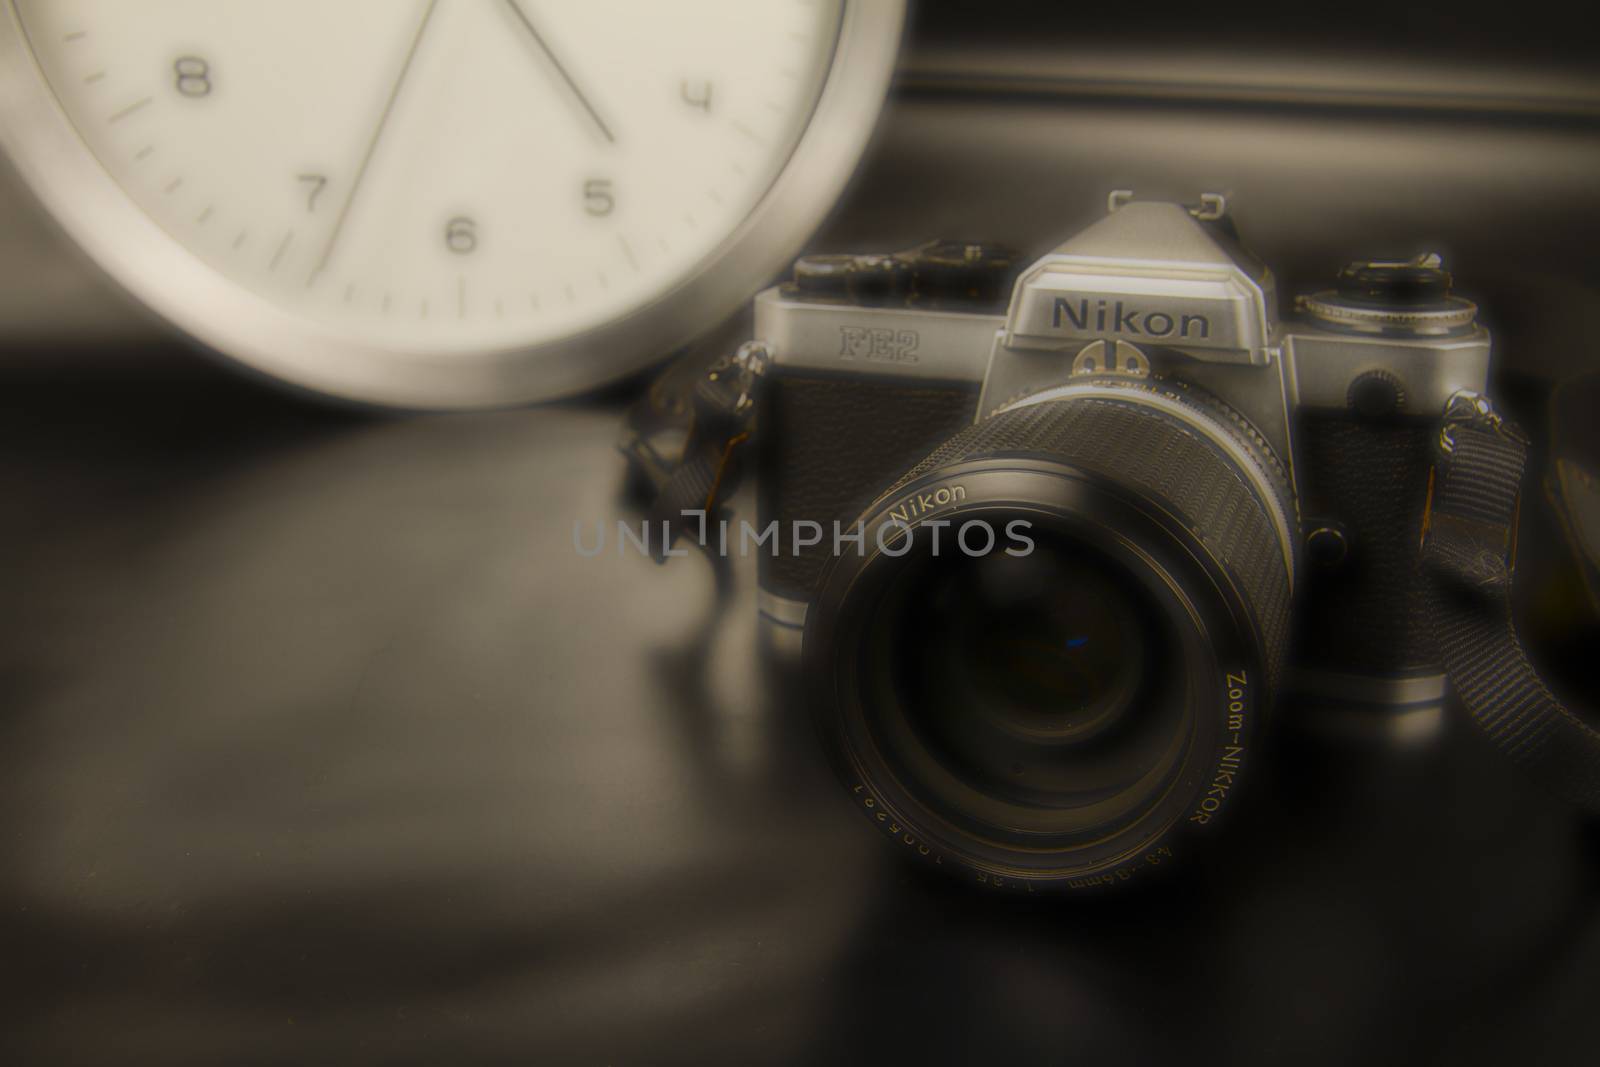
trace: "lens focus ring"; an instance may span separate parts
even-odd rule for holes
[[[1192,397],[1168,387],[1117,387],[1111,391],[1122,396],[1076,395],[1070,388],[1049,399],[1008,409],[955,435],[901,480],[902,488],[941,468],[984,457],[1035,456],[1074,466],[1127,486],[1181,517],[1236,581],[1251,611],[1271,683],[1280,676],[1287,647],[1295,545],[1285,526],[1295,514],[1290,490],[1281,465],[1243,420],[1216,401]],[[1211,436],[1194,428],[1203,419]],[[1233,447],[1218,447],[1219,435]]]

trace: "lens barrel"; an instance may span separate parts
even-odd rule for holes
[[[856,805],[911,854],[991,886],[1024,890],[1095,889],[1143,878],[1181,858],[1221,820],[1255,755],[1255,735],[1283,667],[1294,569],[1293,504],[1283,468],[1247,422],[1208,396],[1173,385],[1089,380],[1050,391],[973,426],[945,443],[865,512],[864,550],[832,561],[809,613],[803,651],[815,723]]]

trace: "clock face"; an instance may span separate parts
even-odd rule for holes
[[[812,123],[844,38],[844,0],[193,0],[11,0],[23,43],[73,131],[125,198],[208,272],[284,317],[306,323],[322,349],[339,343],[428,360],[548,346],[628,317],[668,296],[724,248],[769,193]]]

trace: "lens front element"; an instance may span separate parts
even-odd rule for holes
[[[1167,670],[1180,654],[1180,638],[1159,595],[1120,564],[1062,530],[1041,534],[1028,556],[922,556],[899,565],[863,628],[861,678],[872,694],[865,705],[866,727],[896,775],[949,821],[1010,836],[1021,846],[1028,834],[1089,832],[1108,818],[1147,802],[1166,785],[1182,745],[1184,681]]]

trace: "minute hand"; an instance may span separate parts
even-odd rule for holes
[[[308,281],[308,285],[314,284],[331,259],[351,210],[384,133],[439,0],[429,0],[423,12],[385,103],[377,124],[369,140],[348,192],[325,245]]]
[[[582,108],[607,143],[615,143],[615,136],[587,97],[580,88],[568,70],[561,62],[520,5],[516,0],[504,0],[507,6],[540,49],[551,66],[566,84],[572,96]]]

